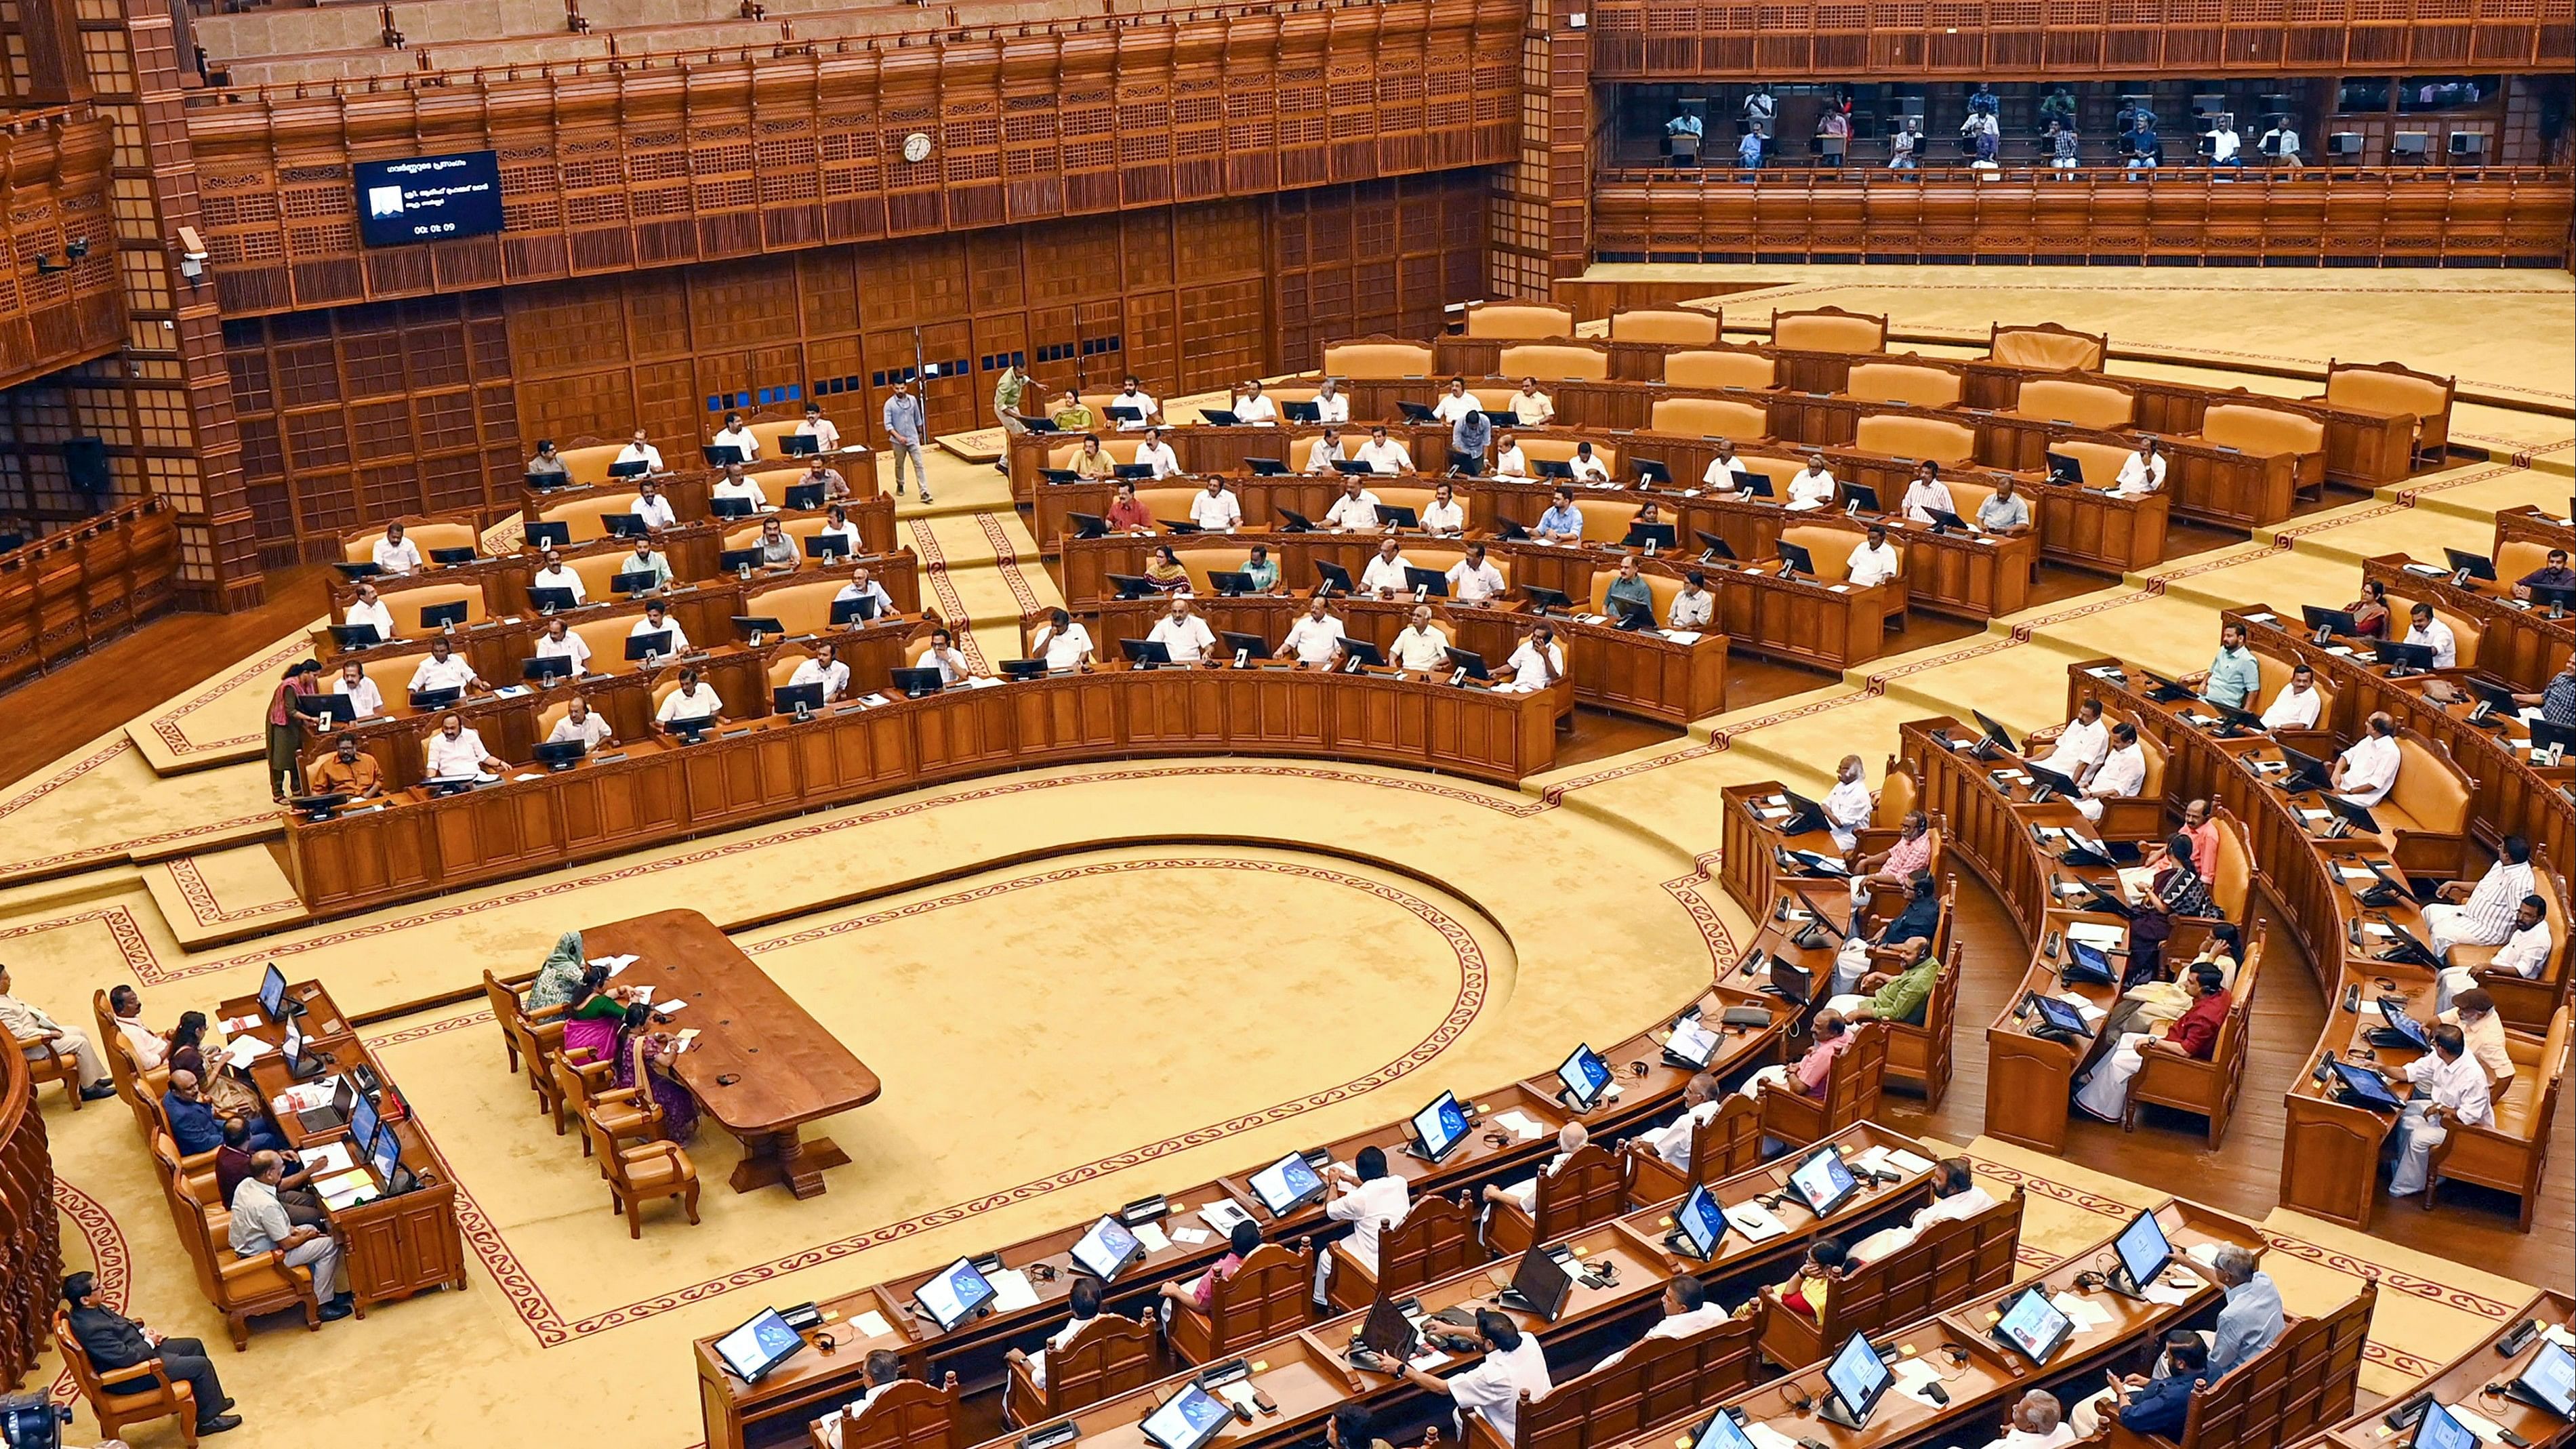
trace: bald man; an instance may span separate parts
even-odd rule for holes
[[[1483,1200],[1489,1205],[1510,1204],[1527,1214],[1534,1214],[1539,1181],[1543,1178],[1553,1178],[1576,1152],[1580,1151],[1589,1141],[1588,1131],[1582,1123],[1570,1121],[1558,1133],[1558,1150],[1538,1175],[1526,1182],[1508,1187],[1489,1185],[1482,1189]]]

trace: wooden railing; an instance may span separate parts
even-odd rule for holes
[[[48,1138],[26,1059],[16,1050],[0,1050],[0,1389],[15,1390],[34,1367],[41,1345],[45,1343],[61,1267],[58,1220],[52,1198],[52,1170]]]
[[[2070,261],[2170,258],[2328,262],[2397,259],[2557,265],[2567,254],[2576,183],[2564,169],[2495,167],[2221,172],[2186,167],[2134,173],[2098,167],[2065,176],[2030,167],[1980,173],[1957,167],[1906,172],[1768,167],[1756,170],[1605,172],[1593,195],[1593,256],[1602,261],[1976,260]]]
[[[1935,0],[1794,0],[1756,5],[1745,0],[1605,0],[1591,11],[1591,74],[1597,79],[1762,79],[1809,75],[1854,81],[2022,73],[2063,80],[2097,76],[2339,74],[2349,72],[2563,70],[2576,51],[2572,0]]]
[[[0,688],[8,687],[135,625],[172,604],[178,557],[177,527],[170,505],[157,494],[61,529],[0,556]]]

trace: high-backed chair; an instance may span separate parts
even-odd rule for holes
[[[1649,431],[1726,438],[1739,441],[1766,438],[1771,432],[1766,408],[1759,403],[1707,397],[1668,397],[1655,400],[1650,408]]]
[[[1511,300],[1498,300],[1468,304],[1463,310],[1464,336],[1479,338],[1520,339],[1566,338],[1575,335],[1574,309],[1559,304]]]
[[[699,1185],[695,1165],[680,1145],[659,1139],[622,1147],[604,1126],[585,1113],[580,1120],[612,1193],[612,1208],[628,1217],[631,1238],[640,1240],[642,1203],[661,1198],[679,1199],[691,1226],[700,1223],[697,1208]]]
[[[1822,1097],[1809,1097],[1787,1085],[1774,1085],[1761,1093],[1762,1125],[1766,1134],[1795,1146],[1806,1146],[1877,1114],[1888,1056],[1888,1033],[1883,1024],[1868,1020],[1852,1027],[1856,1040],[1834,1059]]]
[[[1966,463],[1975,456],[1975,432],[1969,425],[1948,418],[1905,414],[1882,414],[1861,417],[1855,427],[1855,446],[1863,451],[1904,459],[1934,461],[1946,467]]]
[[[1769,389],[1777,386],[1777,364],[1769,355],[1755,350],[1713,347],[1705,350],[1678,351],[1665,356],[1663,381],[1671,387]]]
[[[1935,977],[1932,993],[1925,1003],[1923,1023],[1914,1026],[1901,1021],[1887,1021],[1888,1042],[1886,1076],[1913,1085],[1924,1093],[1927,1111],[1940,1105],[1954,1072],[1953,1029],[1961,970],[1959,944],[1954,938]]]
[[[2576,956],[2576,942],[2571,942],[2569,896],[2566,880],[2555,870],[2545,848],[2536,848],[2532,859],[2535,891],[2542,899],[2554,951],[2537,977],[2526,978],[2514,972],[2493,970],[2492,965],[2498,946],[2454,945],[2449,958],[2452,964],[2473,972],[2496,1002],[2498,1014],[2507,1024],[2535,1034],[2546,1032],[2554,1013],[2566,999],[2569,964]]]
[[[1544,380],[1604,381],[1610,376],[1611,354],[1605,345],[1589,342],[1564,341],[1523,343],[1500,348],[1496,374],[1508,378],[1534,377]]]
[[[660,1133],[663,1113],[644,1086],[614,1087],[614,1063],[601,1061],[574,1062],[569,1054],[558,1052],[551,1058],[550,1069],[566,1112],[583,1121],[587,1129],[581,1134],[582,1156],[591,1156],[596,1142],[649,1141]],[[556,1135],[563,1134],[560,1120]]]
[[[179,1236],[210,1304],[223,1316],[237,1351],[247,1347],[249,1317],[301,1308],[309,1332],[320,1329],[320,1299],[308,1268],[286,1265],[281,1248],[247,1257],[236,1254],[229,1243],[229,1212],[198,1185],[199,1181],[183,1168],[174,1143],[161,1136],[151,1146],[164,1175],[165,1195]]]
[[[61,1083],[66,1089],[66,1095],[75,1112],[83,1106],[82,1090],[87,1084],[80,1081],[76,1058],[58,1051],[50,1039],[22,1040],[4,1028],[0,1028],[0,1041],[5,1041],[6,1049],[23,1057],[28,1063],[34,1085],[39,1086],[51,1082]]]
[[[1678,596],[1682,581],[1660,573],[1641,571],[1640,576],[1648,587],[1657,620],[1669,619],[1673,602]],[[1597,567],[1592,574],[1589,592],[1589,609],[1593,614],[1607,616],[1607,593],[1616,576],[1614,569]],[[1596,534],[1593,525],[1595,514],[1585,511],[1585,538],[1614,539],[1625,535],[1626,525],[1622,520]],[[1578,507],[1585,502],[1599,501],[1578,499]]]
[[[1785,350],[1855,354],[1868,354],[1884,352],[1888,328],[1887,316],[1853,313],[1831,306],[1802,312],[1774,312],[1772,345]]]
[[[1209,1307],[1204,1311],[1189,1303],[1175,1303],[1168,1327],[1172,1348],[1186,1363],[1208,1364],[1305,1325],[1309,1320],[1314,1262],[1311,1241],[1294,1250],[1277,1243],[1265,1244],[1243,1260],[1233,1276],[1212,1284]]]
[[[1425,344],[1383,337],[1327,344],[1323,349],[1321,372],[1329,376],[1356,381],[1426,378],[1436,370],[1435,349]]]
[[[2105,840],[2140,839],[2161,836],[2166,820],[2165,782],[2168,751],[2156,734],[2142,728],[2137,738],[2144,764],[2144,777],[2136,796],[2101,801],[2104,811],[2095,825]]]
[[[2516,1064],[2516,1075],[2501,1100],[2493,1103],[2494,1123],[2483,1127],[2449,1126],[2447,1139],[2433,1152],[2423,1200],[2429,1206],[2440,1183],[2449,1178],[2520,1195],[2520,1229],[2528,1233],[2539,1195],[2556,1109],[2570,1062],[2570,1010],[2562,1004],[2553,1015],[2545,1038],[2509,1032],[2508,1049]]]
[[[1998,323],[1990,325],[1989,361],[2052,372],[2101,370],[2107,355],[2107,335],[2078,333],[2052,323],[2008,326]]]
[[[2395,861],[2409,875],[2452,877],[2474,876],[2478,870],[2468,833],[2469,815],[2477,783],[2452,757],[2446,747],[2406,726],[2396,733],[2401,763],[2389,795],[2370,809],[2383,830],[2396,834]]]
[[[2378,1283],[2366,1280],[2358,1294],[2326,1315],[2292,1321],[2273,1344],[2222,1378],[2193,1390],[2183,1431],[2176,1438],[2140,1434],[2113,1423],[2110,1442],[2114,1449],[2277,1449],[2306,1441],[2313,1431],[2347,1417],[2352,1410]]]
[[[2204,412],[2198,440],[2256,457],[2292,456],[2295,486],[2304,489],[2323,485],[2325,469],[2325,423],[2309,415],[2281,409],[2234,402],[2211,404]]]
[[[487,1003],[503,1033],[508,1070],[520,1071],[524,1061],[531,1089],[547,1101],[552,1080],[545,1075],[543,1062],[558,1048],[563,1030],[563,1006],[549,1006],[530,1013],[525,1009],[518,994],[486,969],[483,974]]]
[[[559,450],[558,456],[565,466],[570,485],[596,486],[610,481],[609,469],[626,446],[623,442],[586,444]]]
[[[1010,1360],[1005,1385],[1005,1417],[1012,1425],[1026,1426],[1066,1414],[1144,1386],[1161,1376],[1162,1358],[1158,1336],[1150,1325],[1105,1311],[1087,1322],[1066,1342],[1044,1351],[1044,1383],[1040,1386],[1027,1360]]]
[[[1672,346],[1702,347],[1717,342],[1722,332],[1722,309],[1686,306],[1668,307],[1615,307],[1608,318],[1608,335],[1613,342],[1645,343]]]
[[[2136,398],[2128,387],[2081,375],[2033,378],[2023,381],[2008,416],[2095,430],[2122,430],[2135,422]]]
[[[2024,1203],[2021,1189],[1967,1218],[1938,1220],[1897,1249],[1856,1265],[1828,1292],[1819,1320],[1781,1304],[1777,1286],[1766,1287],[1762,1353],[1776,1364],[1806,1364],[1824,1360],[1855,1333],[1872,1336],[2004,1289],[2013,1282]]]
[[[1578,1377],[1557,1382],[1545,1397],[1519,1406],[1513,1439],[1505,1441],[1481,1415],[1467,1415],[1463,1449],[1592,1449],[1640,1441],[1651,1426],[1674,1422],[1741,1393],[1753,1385],[1762,1315],[1725,1320],[1686,1338],[1643,1341]]]
[[[1677,1170],[1655,1153],[1643,1138],[1633,1138],[1625,1145],[1634,1162],[1630,1192],[1634,1200],[1647,1203],[1670,1201],[1686,1194],[1692,1186],[1719,1181],[1758,1165],[1761,1159],[1761,1113],[1757,1103],[1742,1094],[1730,1092],[1721,1099],[1718,1112],[1693,1127],[1688,1165]]]
[[[1402,1222],[1379,1233],[1377,1266],[1373,1272],[1348,1250],[1347,1239],[1336,1241],[1328,1247],[1332,1263],[1327,1297],[1336,1307],[1347,1311],[1365,1308],[1377,1295],[1400,1296],[1486,1260],[1489,1255],[1477,1231],[1477,1212],[1448,1197],[1430,1195],[1413,1202]]]
[[[127,1426],[176,1417],[182,1442],[191,1449],[198,1443],[197,1412],[192,1385],[172,1379],[158,1357],[120,1369],[100,1371],[70,1328],[67,1310],[57,1308],[52,1319],[53,1338],[81,1396],[90,1407],[102,1435],[118,1439]]]
[[[1530,436],[1519,440],[1526,459],[1533,467],[1545,461],[1566,462],[1574,457],[1578,444],[1585,440],[1576,438]],[[1591,451],[1614,480],[1620,478],[1620,449],[1615,445],[1595,440]]]
[[[2141,1070],[2131,1079],[2122,1130],[2134,1132],[2140,1108],[2151,1103],[2201,1115],[2207,1120],[2206,1141],[2213,1152],[2222,1144],[2240,1089],[2250,1045],[2251,1006],[2260,978],[2265,930],[2257,926],[2248,942],[2234,983],[2229,1010],[2223,1019],[2209,1060],[2201,1060],[2166,1051],[2143,1052]]]
[[[808,1430],[811,1449],[959,1449],[970,1440],[957,1422],[959,1391],[957,1375],[950,1371],[938,1388],[912,1378],[888,1386],[870,1399],[865,1409],[853,1418],[819,1420]]]
[[[1891,361],[1854,364],[1842,391],[1845,396],[1872,402],[1893,402],[1922,407],[1950,407],[1960,402],[1964,383],[1956,370],[1922,361]]]
[[[2323,402],[2383,414],[2411,414],[2416,420],[2412,453],[2417,460],[2438,460],[2446,450],[2449,421],[2456,389],[2456,379],[2418,372],[2391,361],[2373,365],[2346,364],[2330,359]]]
[[[1531,1211],[1524,1213],[1514,1201],[1494,1202],[1486,1223],[1486,1243],[1498,1257],[1516,1257],[1535,1244],[1553,1242],[1621,1215],[1627,1208],[1634,1172],[1633,1155],[1611,1152],[1597,1143],[1588,1143],[1571,1155],[1555,1173],[1539,1172]]]
[[[480,548],[480,531],[471,521],[452,518],[438,519],[412,516],[389,520],[384,524],[342,536],[343,557],[350,563],[372,562],[374,546],[386,537],[391,524],[399,523],[404,527],[406,540],[419,550],[426,568],[440,567],[429,559],[431,551],[458,548]]]

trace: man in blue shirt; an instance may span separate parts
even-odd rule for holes
[[[2164,1376],[2128,1385],[2129,1395],[2118,1416],[2120,1425],[2135,1434],[2179,1437],[2186,1423],[2192,1391],[2211,1379],[2207,1350],[2195,1332],[2175,1329],[2165,1340]]]
[[[1553,490],[1551,505],[1541,516],[1533,533],[1539,541],[1562,544],[1580,544],[1583,533],[1583,516],[1573,503],[1571,489],[1561,486]]]
[[[2259,661],[2245,645],[2245,631],[2241,625],[2231,622],[2223,626],[2219,650],[2201,682],[2201,696],[2212,703],[2236,709],[2248,709],[2260,690]]]
[[[196,1074],[183,1069],[171,1071],[162,1105],[174,1139],[184,1157],[213,1152],[225,1144],[222,1121],[205,1100]],[[285,1151],[288,1144],[265,1125],[252,1123],[245,1146],[250,1150]]]
[[[1489,417],[1481,410],[1471,409],[1461,413],[1453,420],[1449,464],[1451,471],[1469,476],[1481,475],[1492,438],[1492,429]]]
[[[2213,1274],[2227,1292],[2210,1341],[2209,1376],[2212,1381],[2220,1379],[2272,1345],[2285,1329],[2284,1307],[2276,1285],[2259,1270],[2256,1255],[2244,1246],[2230,1244],[2218,1250],[2212,1265]]]

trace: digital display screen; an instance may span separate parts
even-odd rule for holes
[[[2162,1271],[2171,1255],[2170,1244],[2152,1210],[2146,1210],[2120,1234],[2114,1245],[2121,1266],[2128,1274],[2133,1284],[2142,1289]]]
[[[803,1346],[802,1338],[774,1308],[768,1309],[716,1340],[715,1352],[726,1368],[747,1381],[756,1380]]]
[[[1608,1064],[1586,1044],[1580,1046],[1561,1064],[1557,1074],[1566,1091],[1578,1105],[1589,1108],[1611,1081],[1612,1072]]]
[[[300,1064],[305,1055],[306,1039],[298,1024],[291,1021],[286,1026],[281,1049],[283,1055],[290,1064]]]
[[[1701,1018],[1695,1016],[1676,1023],[1664,1049],[1677,1058],[1688,1062],[1695,1068],[1704,1069],[1713,1058],[1719,1044],[1719,1037],[1705,1026]]]
[[[2555,1341],[2544,1340],[2539,1351],[2519,1377],[2520,1384],[2561,1419],[2576,1420],[2576,1356]]]
[[[2045,1364],[2072,1333],[2072,1321],[2052,1303],[2045,1292],[2033,1289],[2024,1292],[2006,1307],[1995,1330],[2035,1365]]]
[[[2077,1035],[2090,1035],[2080,1009],[2060,999],[2050,996],[2034,994],[2031,999],[2046,1025],[2060,1031]]]
[[[1752,1449],[1751,1442],[1729,1413],[1720,1411],[1697,1437],[1694,1449]]]
[[[1825,1370],[1827,1382],[1854,1418],[1867,1415],[1892,1378],[1891,1372],[1864,1335],[1855,1334],[1845,1344]]]
[[[2383,1077],[2372,1071],[2338,1059],[2328,1062],[2328,1067],[2340,1084],[2362,1099],[2365,1104],[2380,1110],[2394,1111],[2402,1110],[2403,1104],[2395,1095]]]
[[[1676,1221],[1696,1257],[1704,1260],[1711,1259],[1728,1226],[1721,1210],[1706,1186],[1695,1186],[1676,1216]]]
[[[1462,1108],[1451,1093],[1444,1092],[1438,1099],[1415,1114],[1411,1120],[1412,1129],[1422,1154],[1435,1160],[1443,1155],[1468,1131],[1468,1124]]]
[[[354,1148],[362,1151],[373,1138],[380,1123],[380,1114],[373,1100],[360,1093],[348,1113],[347,1122],[348,1140]]]
[[[1213,1437],[1232,1416],[1230,1408],[1222,1401],[1194,1384],[1190,1384],[1143,1421],[1142,1430],[1146,1437],[1162,1449],[1196,1449]]]
[[[354,166],[361,240],[368,246],[391,246],[498,233],[505,225],[497,152],[487,150],[389,161],[361,161]]]
[[[283,1014],[287,983],[280,969],[272,963],[266,969],[258,995],[263,1014],[271,1021],[280,1020]]]
[[[398,1136],[390,1124],[380,1123],[370,1145],[369,1159],[379,1176],[390,1188],[397,1168],[400,1164],[401,1146]]]
[[[1251,1176],[1250,1185],[1274,1218],[1284,1216],[1321,1191],[1322,1183],[1314,1168],[1300,1155],[1292,1154]]]
[[[2412,1442],[2414,1449],[2477,1449],[2481,1442],[2475,1433],[2461,1424],[2445,1406],[2437,1402],[2429,1404]]]
[[[1074,1261],[1086,1271],[1104,1280],[1111,1279],[1137,1256],[1141,1245],[1135,1235],[1114,1217],[1102,1216],[1070,1251]]]
[[[2405,1038],[2416,1050],[2429,1052],[2432,1046],[2423,1027],[2406,1013],[2404,998],[2392,996],[2382,996],[2378,1003],[2389,1028]]]
[[[1813,1215],[1821,1217],[1830,1213],[1858,1187],[1857,1181],[1835,1149],[1827,1148],[1813,1154],[1798,1165],[1790,1174],[1790,1185],[1805,1201]]]
[[[994,1287],[965,1259],[961,1258],[924,1283],[916,1292],[916,1299],[942,1329],[953,1329],[972,1315],[995,1296]]]

